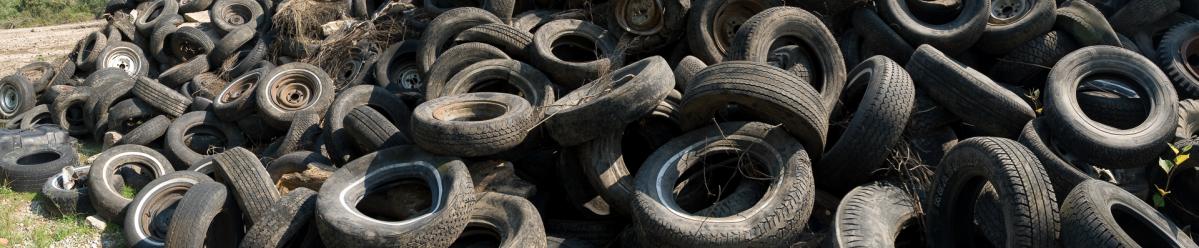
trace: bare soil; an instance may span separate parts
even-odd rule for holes
[[[87,22],[53,26],[15,29],[0,30],[0,75],[9,75],[13,73],[19,68],[27,64],[39,61],[55,61],[63,57],[73,49],[76,43],[90,33],[101,29],[105,23],[104,19]]]

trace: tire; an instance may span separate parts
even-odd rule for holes
[[[1054,0],[1021,1],[993,1],[987,12],[989,16],[982,37],[973,46],[989,54],[1005,54],[1010,52],[1027,41],[1032,40],[1050,30],[1054,27],[1056,4]]]
[[[178,88],[188,83],[198,75],[209,71],[210,69],[207,55],[200,55],[193,58],[189,61],[172,67],[161,73],[159,77],[159,82],[165,86],[163,87]]]
[[[557,14],[553,11],[549,10],[535,10],[537,9],[524,12],[516,16],[511,25],[519,30],[520,30],[532,33],[539,27],[545,23],[549,22],[552,15]]]
[[[1068,1],[1057,9],[1054,29],[1059,30],[1073,37],[1080,47],[1099,45],[1120,46],[1120,42],[1117,34],[1101,12],[1093,6],[1085,1]]]
[[[1056,199],[1060,201],[1064,201],[1071,190],[1078,184],[1091,178],[1088,173],[1083,171],[1066,161],[1056,153],[1056,149],[1052,147],[1052,143],[1048,136],[1051,130],[1046,126],[1043,117],[1029,122],[1025,127],[1020,136],[1018,141],[1029,149],[1039,160],[1047,172],[1053,185]]]
[[[194,184],[178,201],[168,228],[165,245],[172,247],[230,247],[235,246],[238,238],[236,234],[230,235],[230,232],[237,233],[243,228],[238,217],[236,211],[230,211],[227,187],[222,184],[211,181]]]
[[[64,167],[78,166],[79,162],[75,149],[69,144],[50,144],[42,146],[30,146],[5,152],[0,157],[0,178],[3,184],[14,191],[21,192],[38,192],[48,179],[61,172]]]
[[[359,44],[349,49],[348,53],[336,70],[332,73],[335,91],[340,91],[350,87],[364,83],[369,75],[373,73],[374,67],[381,49],[373,44]]]
[[[178,30],[178,26],[183,22],[176,16],[170,21],[164,21],[164,23],[153,28],[153,33],[151,33],[147,48],[146,49],[150,56],[161,66],[167,66],[179,64],[179,60],[169,55],[167,50],[165,50],[167,38]]]
[[[691,0],[682,1],[678,0],[647,2],[622,1],[610,2],[611,16],[606,25],[617,32],[627,33],[628,39],[626,51],[634,54],[652,53],[666,49],[679,43],[679,40],[683,38],[686,27],[684,22],[687,13],[691,7]]]
[[[48,125],[53,124],[51,120],[50,114],[47,105],[42,104],[34,107],[29,110],[22,113],[20,119],[18,126],[21,129],[30,129],[38,125]]]
[[[187,111],[192,102],[192,98],[183,95],[172,89],[166,85],[150,80],[143,78],[136,81],[131,91],[133,94],[164,113],[175,117],[180,116]]]
[[[325,181],[317,198],[317,224],[323,241],[329,246],[379,247],[384,246],[417,247],[444,247],[450,245],[467,225],[471,212],[470,208],[476,200],[470,176],[465,165],[455,158],[430,155],[410,146],[399,146],[368,154],[345,165]],[[370,216],[350,207],[358,204],[368,192],[376,192],[396,187],[386,182],[399,182],[397,176],[423,181],[431,191],[432,201],[437,202],[424,214],[404,222],[378,222],[379,215]],[[379,166],[373,161],[390,161],[396,164]],[[369,184],[358,184],[362,180],[373,182]],[[341,194],[347,194],[351,197],[336,197]]]
[[[106,35],[98,31],[91,33],[77,43],[73,53],[75,58],[74,63],[80,71],[93,71],[96,67],[96,62],[100,56],[100,54],[105,47],[107,47]]]
[[[674,78],[665,60],[659,56],[655,56],[635,62],[612,72],[600,80],[587,84],[560,98],[550,107],[546,109],[545,115],[550,117],[544,123],[551,138],[565,146],[573,146],[619,130],[649,113],[674,89]]]
[[[382,88],[376,86],[360,85],[348,89],[340,93],[334,102],[324,114],[324,140],[328,146],[329,155],[336,164],[344,164],[352,158],[371,151],[358,151],[353,148],[354,141],[348,130],[346,130],[344,121],[353,109],[362,106],[369,106],[383,114],[396,125],[400,132],[406,134],[413,134],[409,125],[413,118],[408,106],[401,100]]]
[[[903,228],[919,228],[911,225],[919,225],[920,215],[914,206],[918,204],[919,198],[914,196],[900,185],[885,181],[865,184],[857,187],[848,193],[835,209],[835,213],[825,247],[894,247]]]
[[[153,117],[161,114],[159,111],[140,99],[132,98],[121,101],[109,108],[110,115],[106,124],[104,132],[115,132],[123,134],[138,126],[138,124]]]
[[[1148,59],[1125,49],[1107,46],[1094,46],[1078,50],[1062,58],[1050,73],[1045,91],[1045,106],[1043,112],[1051,129],[1052,139],[1064,145],[1059,146],[1064,156],[1074,156],[1077,161],[1113,169],[1128,168],[1151,164],[1155,161],[1159,152],[1165,150],[1165,144],[1170,141],[1178,121],[1178,98],[1167,77]],[[1120,129],[1098,123],[1088,118],[1080,109],[1076,94],[1078,85],[1094,70],[1105,71],[1128,80],[1142,91],[1150,104],[1148,117],[1133,129]]]
[[[11,119],[34,107],[37,97],[34,87],[30,81],[21,75],[10,75],[0,79],[0,119]]]
[[[259,68],[248,72],[229,82],[214,98],[213,105],[214,113],[221,119],[225,121],[236,121],[252,114],[257,111],[257,106],[255,105],[257,101],[255,93],[259,82],[263,79],[264,74],[270,69],[266,68]]]
[[[63,61],[59,67],[57,67],[57,72],[51,80],[51,85],[78,85],[78,82],[74,78],[76,70],[76,65],[71,55],[68,55],[66,60]]]
[[[44,184],[40,193],[44,195],[49,204],[44,204],[49,212],[62,217],[90,214],[96,212],[92,206],[89,198],[88,189],[85,183],[88,179],[87,176],[91,166],[85,166],[83,167],[74,167],[66,168],[60,173],[55,175],[47,180]]]
[[[1199,21],[1193,21],[1177,25],[1171,28],[1162,38],[1157,51],[1158,59],[1157,61],[1163,71],[1168,75],[1176,89],[1182,98],[1199,98],[1199,76],[1191,68],[1187,61],[1187,57],[1192,55],[1199,51],[1192,47],[1194,40],[1199,32]]]
[[[264,63],[269,64],[270,62],[264,60],[268,49],[267,43],[261,37],[255,37],[246,43],[251,46],[247,48],[243,46],[242,50],[236,51],[228,55],[222,63],[219,69],[222,75],[243,75],[248,72],[257,68],[263,67]]]
[[[513,19],[513,13],[517,7],[518,3],[517,0],[484,0],[480,2],[480,7],[492,13],[502,20],[504,24],[511,24]]]
[[[210,68],[221,68],[224,62],[238,51],[243,49],[248,44],[252,46],[256,44],[250,43],[256,36],[256,31],[254,28],[244,27],[237,29],[228,31],[214,46],[213,50],[209,54]]]
[[[439,56],[435,63],[434,62],[427,72],[424,82],[419,82],[415,84],[403,82],[399,85],[403,92],[415,92],[421,94],[418,96],[428,98],[431,94],[439,96],[441,92],[444,92],[445,86],[449,80],[459,72],[461,72],[467,67],[486,60],[499,59],[511,59],[503,51],[493,46],[482,43],[467,43],[452,47]],[[404,71],[405,78],[412,78],[413,76]],[[395,87],[388,87],[389,91]],[[404,80],[409,82],[414,80]],[[409,69],[400,69],[406,71]]]
[[[257,223],[270,214],[270,207],[279,197],[279,193],[269,175],[254,153],[240,147],[235,147],[225,152],[218,154],[213,157],[218,167],[217,174],[232,186],[232,191],[236,197],[238,205],[250,218],[252,223]]]
[[[86,123],[89,123],[84,116],[87,111],[84,107],[86,103],[91,97],[93,92],[90,87],[80,86],[70,93],[59,95],[49,107],[54,123],[60,126],[71,134],[76,136],[88,134],[89,130]]]
[[[48,89],[53,81],[52,80],[56,75],[57,71],[49,62],[34,62],[21,67],[17,70],[17,74],[19,74],[30,80],[35,92],[41,93]]]
[[[365,151],[374,151],[389,147],[411,143],[384,115],[367,106],[362,106],[352,109],[345,120],[345,127],[350,135],[356,142],[360,150]]]
[[[272,182],[278,182],[284,174],[302,172],[312,167],[332,172],[337,170],[332,165],[332,161],[317,152],[307,151],[297,151],[280,156],[269,163],[266,168],[271,177]]]
[[[731,49],[737,26],[743,25],[735,20],[748,20],[753,15],[774,6],[783,6],[782,1],[772,0],[695,0],[692,4],[688,14],[686,36],[690,48],[696,57],[708,64],[723,62]],[[717,20],[718,17],[729,15],[728,19]]]
[[[831,142],[822,159],[815,164],[815,171],[818,178],[839,178],[839,180],[821,182],[822,189],[837,192],[847,191],[870,180],[874,171],[883,167],[888,153],[893,145],[900,141],[915,105],[915,86],[901,65],[883,56],[875,56],[858,65],[851,73],[852,77],[841,97],[842,109],[831,121],[835,123],[844,121],[848,123],[838,135],[835,129],[830,131],[830,135],[840,138]]]
[[[242,241],[241,247],[292,247],[288,245],[300,245],[304,238],[302,237],[315,219],[317,193],[306,188],[297,188],[279,199],[271,208],[269,213],[258,224],[251,227]]]
[[[146,9],[139,6],[138,11],[143,14],[138,15],[134,21],[137,31],[144,34],[152,33],[157,27],[167,22],[168,20],[179,16],[179,3],[176,1],[158,0],[154,0],[149,4],[145,5]]]
[[[146,146],[162,137],[166,132],[171,122],[170,118],[164,115],[159,115],[144,122],[140,125],[126,133],[123,136],[116,144],[119,145],[128,144],[141,145]]]
[[[800,231],[807,222],[813,207],[814,191],[811,164],[803,145],[785,131],[769,124],[759,123],[727,122],[688,133],[672,140],[654,152],[639,170],[637,175],[658,175],[635,177],[634,220],[633,226],[641,235],[640,240],[656,240],[668,245],[706,247],[735,245],[758,246],[787,246],[798,241]],[[687,214],[672,203],[666,203],[674,195],[666,195],[683,172],[711,153],[724,149],[730,149],[741,152],[760,162],[770,175],[786,175],[770,177],[770,187],[751,209],[730,215],[705,218]],[[755,233],[753,237],[742,234],[749,232]],[[701,223],[708,228],[696,229]]]
[[[990,1],[974,0],[962,0],[962,7],[957,16],[943,24],[933,25],[918,19],[914,13],[909,8],[906,0],[886,0],[877,3],[879,16],[893,27],[899,35],[903,37],[909,44],[927,44],[944,51],[948,54],[955,55],[963,52],[981,38],[986,28],[990,6]]]
[[[1174,140],[1178,141],[1192,138],[1199,129],[1199,100],[1191,99],[1187,99],[1179,101],[1178,120],[1175,132]]]
[[[1110,92],[1099,90],[1087,90],[1078,92],[1078,101],[1080,109],[1091,119],[1097,122],[1120,129],[1130,129],[1135,127],[1148,116],[1149,112],[1148,103],[1144,99],[1127,97]]]
[[[255,1],[251,0],[215,0],[209,11],[210,19],[215,26],[221,31],[226,32],[230,32],[239,28],[243,28],[247,27],[253,29],[257,28],[260,23],[264,21],[264,13],[261,5]]]
[[[264,76],[265,81],[258,85],[254,93],[259,112],[271,126],[278,128],[287,128],[292,119],[293,113],[308,109],[313,109],[318,112],[326,110],[333,100],[335,92],[332,78],[321,68],[305,63],[289,63],[273,69]],[[289,95],[285,102],[277,98],[285,93]]]
[[[229,123],[220,121],[212,112],[189,112],[175,119],[169,127],[165,135],[165,146],[177,161],[182,162],[179,169],[185,168],[221,151],[215,148],[231,149],[245,144],[244,134],[241,129]],[[220,145],[220,147],[210,147],[201,153],[195,149],[196,144],[188,141],[195,141],[192,132],[200,131],[210,132],[215,131],[220,133],[207,133],[211,136],[216,136],[211,145]]]
[[[296,151],[309,150],[313,147],[313,143],[317,142],[322,131],[320,124],[321,120],[321,115],[313,112],[301,112],[293,121],[286,134],[279,139],[279,144],[277,148],[273,150],[267,150],[275,157],[279,157]],[[332,164],[331,162],[326,164]]]
[[[1131,0],[1108,18],[1113,29],[1120,32],[1132,32],[1147,26],[1169,15],[1178,11],[1180,7],[1180,1],[1176,0]]]
[[[1194,247],[1197,243],[1179,227],[1151,206],[1130,193],[1112,184],[1096,180],[1088,180],[1081,183],[1070,192],[1069,196],[1062,205],[1062,243],[1066,247],[1094,247],[1133,246],[1164,247],[1168,246],[1181,247]]]
[[[520,60],[527,60],[534,37],[532,33],[520,30],[508,25],[495,23],[489,23],[476,26],[465,30],[458,34],[455,39],[455,44],[461,44],[473,42],[478,42],[492,45],[504,51],[507,55]]]
[[[208,176],[196,172],[186,171],[176,171],[155,179],[145,186],[145,190],[140,191],[127,208],[128,213],[122,225],[126,243],[130,247],[163,247],[169,235],[167,231],[160,228],[169,226],[173,219],[167,217],[190,215],[194,215],[199,213],[188,213],[180,215],[173,214],[179,208],[174,208],[189,189],[198,184],[213,181]]]
[[[408,40],[391,44],[380,56],[375,66],[376,67],[375,74],[376,84],[386,89],[391,92],[409,96],[424,96],[423,89],[427,78],[417,66],[415,62],[415,55],[419,47],[423,43],[418,40]],[[456,49],[451,47],[442,57],[446,57],[450,52]],[[451,76],[443,75],[447,79]]]
[[[685,93],[696,75],[707,66],[704,62],[693,56],[689,55],[678,62],[673,72],[675,76],[675,90]]]
[[[546,236],[540,215],[534,205],[524,198],[495,192],[485,192],[480,194],[478,201],[474,203],[473,210],[466,228],[463,232],[451,246],[453,247],[490,244],[498,236],[498,247],[513,248],[519,247],[546,248]]]
[[[1013,138],[1018,135],[1024,124],[1035,117],[1035,112],[1016,94],[1005,89],[981,73],[963,65],[930,46],[922,45],[907,63],[906,68],[921,90],[927,91],[929,97],[966,122],[971,124],[987,135]],[[989,106],[985,108],[978,108],[978,106]]]
[[[823,77],[808,80],[821,94],[822,101],[828,110],[832,111],[845,85],[846,76],[844,60],[833,36],[818,18],[809,12],[795,7],[773,7],[756,14],[745,22],[738,30],[729,51],[729,60],[745,60],[764,63],[776,63],[785,70],[794,71],[801,63],[794,62],[800,58],[777,58],[774,49],[781,45],[776,43],[788,38],[793,42],[784,44],[798,44],[801,50],[814,52],[815,54],[803,52],[801,56],[812,61],[822,71],[815,73]],[[785,61],[773,61],[781,59]]]
[[[37,100],[37,104],[42,105],[40,104],[50,105],[54,103],[55,99],[57,99],[61,96],[73,93],[76,89],[76,86],[70,85],[54,85],[48,87],[45,91],[40,93]]]
[[[214,43],[208,34],[195,27],[186,26],[180,28],[174,33],[167,37],[164,49],[166,49],[168,54],[179,61],[188,61],[197,56],[209,54],[214,48]],[[199,0],[187,0],[190,1],[201,1]]]
[[[469,93],[435,99],[420,105],[413,111],[412,124],[413,142],[430,153],[466,157],[475,157],[491,155],[511,149],[521,143],[537,121],[533,117],[533,109],[528,102],[518,96],[504,93]]]
[[[549,22],[543,25],[534,35],[533,44],[532,64],[544,71],[557,84],[571,89],[580,87],[596,79],[603,77],[604,73],[622,66],[622,54],[617,49],[617,40],[612,34],[601,27],[592,23],[579,20],[564,19]],[[559,51],[562,46],[573,46],[575,53],[593,53],[592,57],[572,58],[560,52],[571,52],[571,50]],[[579,44],[573,39],[580,39],[590,42],[589,44]],[[583,56],[576,54],[568,54],[572,56]]]
[[[129,98],[129,93],[137,79],[130,78],[126,75],[123,75],[114,81],[95,86],[99,91],[95,92],[91,98],[90,97],[84,107],[89,110],[85,114],[86,119],[93,125],[88,127],[92,133],[93,137],[98,139],[104,132],[108,130],[107,126],[110,107],[115,103]]]
[[[809,156],[818,160],[823,154],[828,127],[827,111],[821,101],[818,93],[808,84],[799,79],[791,73],[765,64],[752,62],[732,61],[709,66],[703,70],[693,79],[694,83],[684,96],[681,111],[683,130],[690,130],[709,125],[727,105],[754,106],[743,111],[769,124],[780,124],[801,141]]]
[[[110,221],[124,220],[125,214],[125,208],[133,199],[123,198],[114,185],[124,185],[125,183],[114,181],[114,176],[118,169],[127,164],[135,164],[151,171],[150,175],[157,178],[175,171],[168,160],[160,154],[152,149],[143,146],[133,145],[119,145],[100,153],[92,163],[92,168],[89,173],[88,186],[92,205],[96,208],[97,214],[105,220]]]
[[[179,13],[187,13],[200,12],[208,10],[211,6],[213,2],[212,0],[185,0],[180,2]]]
[[[416,60],[419,69],[428,75],[433,64],[444,51],[450,47],[449,45],[460,32],[479,25],[491,23],[503,23],[500,19],[486,10],[472,7],[464,7],[451,9],[440,14],[429,23],[428,27],[421,37],[421,44],[416,53]]]
[[[1014,49],[1009,53],[1001,57],[991,69],[989,75],[993,76],[995,81],[1009,84],[1030,86],[1039,88],[1043,86],[1050,69],[1064,56],[1080,47],[1069,34],[1058,31],[1051,31],[1041,36],[1028,41]]]
[[[559,93],[558,86],[552,83],[547,76],[532,66],[516,60],[494,59],[477,62],[464,68],[446,82],[442,92],[435,94],[431,92],[426,95],[426,99],[435,99],[440,97],[458,95],[473,92],[494,92],[514,94],[524,97],[531,105],[535,106],[534,118],[541,120],[543,111],[554,104]],[[501,81],[501,85],[493,85],[497,81]]]
[[[1017,142],[1002,138],[985,137],[965,139],[948,152],[937,168],[930,198],[923,203],[930,208],[926,213],[928,239],[933,246],[942,247],[965,244],[979,238],[954,233],[967,225],[973,227],[972,218],[963,215],[973,215],[973,211],[964,211],[972,208],[978,192],[988,181],[994,187],[1005,220],[1004,235],[1005,245],[1042,247],[1055,245],[1058,235],[1058,211],[1052,185],[1048,176],[1033,153]]]
[[[886,56],[898,62],[906,63],[915,49],[901,36],[885,22],[879,16],[876,12],[869,8],[862,8],[852,12],[852,21],[854,28],[861,37],[861,43],[854,49],[851,45],[850,51],[858,55],[850,56],[850,53],[843,53],[847,66],[851,65],[855,66],[861,62],[849,63],[847,62],[861,61],[870,54],[862,53],[863,48],[873,48],[881,54]],[[843,41],[841,46],[848,46]],[[916,1],[926,3],[926,1]]]

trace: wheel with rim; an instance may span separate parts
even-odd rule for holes
[[[27,110],[32,108],[36,102],[36,96],[34,92],[33,86],[24,76],[18,75],[11,75],[0,79],[0,119],[9,119],[14,117]]]
[[[993,0],[989,10],[989,17],[982,36],[974,46],[991,54],[1004,54],[1019,46],[1023,43],[1051,30],[1056,19],[1055,15],[1056,5],[1054,0]]]
[[[271,126],[278,128],[288,128],[294,113],[307,109],[314,109],[319,112],[328,108],[335,95],[333,81],[325,71],[313,65],[304,63],[291,63],[274,68],[264,76],[264,81],[258,85],[255,91],[255,98],[259,111]]]
[[[200,183],[213,181],[207,176],[198,172],[184,171],[177,171],[155,179],[145,186],[133,199],[128,208],[129,213],[125,217],[123,225],[126,243],[131,247],[163,247],[167,237],[167,228],[175,211],[177,204],[186,192],[193,186]]]
[[[421,43],[419,40],[407,40],[391,44],[381,55],[376,63],[375,78],[376,84],[394,93],[398,93],[404,95],[418,98],[424,93],[420,90],[424,88],[425,77],[415,62],[415,55]]]
[[[635,53],[648,52],[654,52],[676,43],[684,37],[683,33],[686,27],[684,20],[691,6],[691,0],[619,0],[611,2],[613,15],[613,19],[617,25],[611,25],[611,19],[608,26],[612,28],[621,28],[625,32],[635,35],[627,50]]]
[[[768,8],[783,5],[782,1],[774,0],[698,0],[693,2],[693,6],[688,13],[686,36],[690,48],[696,56],[708,64],[723,62],[731,47],[739,27],[754,15]]]
[[[264,13],[261,5],[253,0],[216,0],[212,5],[209,14],[213,24],[220,30],[224,32],[229,32],[242,27],[256,28],[262,20]]]
[[[1199,69],[1199,64],[1192,60],[1199,57],[1199,21],[1193,21],[1174,26],[1163,37],[1158,48],[1158,62],[1161,67],[1170,78],[1177,90],[1186,98],[1194,98],[1199,97]]]
[[[248,72],[229,82],[213,99],[213,112],[224,121],[236,121],[251,114],[257,110],[255,103],[257,101],[255,93],[258,83],[262,80],[264,75],[269,69],[263,68],[259,68]]]

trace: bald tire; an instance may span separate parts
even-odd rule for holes
[[[268,215],[257,224],[251,227],[242,241],[241,247],[247,248],[268,247],[283,247],[293,241],[302,241],[298,235],[303,235],[307,229],[315,219],[317,193],[307,188],[297,188],[281,198],[273,205]]]

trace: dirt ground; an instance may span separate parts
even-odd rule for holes
[[[105,23],[103,19],[89,22],[68,24],[54,26],[16,29],[0,30],[0,76],[11,74],[20,67],[32,62],[43,61],[53,61],[67,54],[73,49],[76,42],[90,33],[101,29]]]

